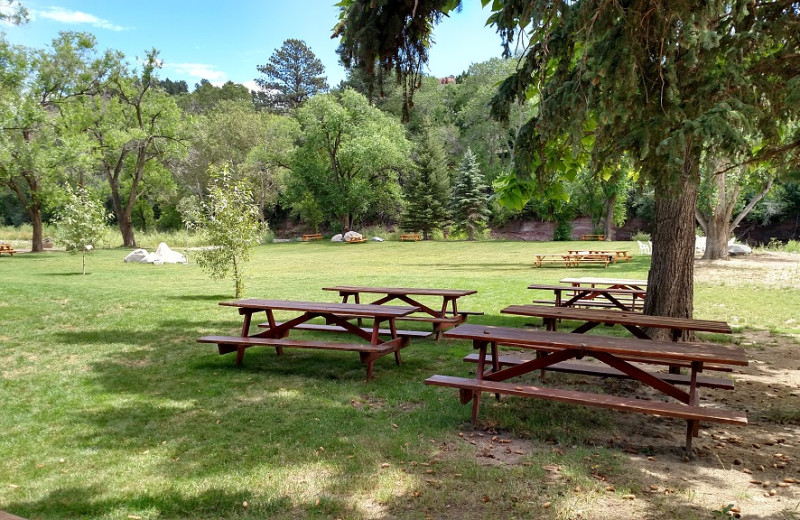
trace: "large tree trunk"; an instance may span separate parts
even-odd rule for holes
[[[41,204],[35,201],[34,200],[29,208],[28,212],[32,225],[32,252],[41,252],[44,250],[43,243],[43,228]]]
[[[728,248],[728,242],[730,231],[728,215],[724,212],[716,211],[720,204],[718,204],[713,214],[705,221],[706,241],[705,250],[703,258],[710,260],[726,259],[729,257]]]
[[[110,179],[112,205],[123,240],[124,247],[128,247],[137,248],[135,240],[134,232],[131,215],[131,205],[123,207],[119,191],[119,185]]]
[[[606,212],[604,224],[604,237],[605,241],[611,241],[615,240],[614,219],[614,210],[618,193],[615,192],[610,196],[606,202]]]
[[[655,196],[652,262],[648,277],[648,288],[644,308],[644,314],[683,318],[691,318],[693,313],[693,270],[694,264],[695,216],[698,188],[693,175],[684,175],[679,186],[657,186]],[[663,338],[663,331],[650,331]]]

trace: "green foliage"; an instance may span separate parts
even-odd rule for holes
[[[232,274],[235,288],[235,297],[240,298],[244,292],[244,282],[245,268],[261,232],[261,226],[258,221],[259,213],[257,206],[253,205],[251,193],[243,183],[233,180],[230,169],[226,166],[212,173],[217,182],[209,191],[203,228],[212,247],[200,251],[197,255],[197,263],[214,279],[223,279]]]
[[[337,221],[342,228],[348,229],[368,214],[398,215],[401,202],[398,174],[409,166],[410,142],[406,139],[404,129],[398,122],[370,105],[365,97],[351,89],[346,89],[340,93],[316,95],[305,103],[296,113],[301,127],[301,144],[292,158],[291,175],[287,176],[287,199],[292,206],[301,203],[309,193],[324,211],[326,220],[333,225]]]
[[[319,93],[325,92],[328,88],[324,74],[325,69],[323,64],[303,41],[295,39],[288,39],[283,42],[281,48],[276,50],[270,58],[268,63],[257,67],[258,71],[267,76],[255,78],[256,83],[264,90],[256,96],[258,101],[273,111],[284,112],[298,108],[301,104],[311,97]]]
[[[406,206],[401,223],[401,228],[410,231],[422,231],[424,239],[429,239],[434,230],[441,230],[446,226],[449,215],[448,206],[450,195],[449,175],[444,148],[440,140],[428,129],[423,134],[419,143],[416,158],[417,167],[412,173],[405,188],[406,196]]]
[[[570,221],[566,220],[558,220],[554,229],[553,236],[553,241],[568,241],[572,239],[571,235],[572,233],[572,225]]]
[[[167,93],[174,96],[177,89],[179,93],[178,104],[187,112],[193,114],[202,114],[214,109],[222,102],[245,103],[252,105],[252,95],[246,86],[228,81],[220,87],[216,86],[206,79],[202,79],[199,83],[195,85],[195,90],[190,94],[183,94],[186,84],[178,85],[171,84],[168,79],[157,84]]]
[[[468,149],[463,158],[455,184],[453,191],[452,206],[452,216],[455,232],[467,232],[468,240],[474,240],[477,234],[481,233],[486,227],[489,216],[489,199],[486,192],[487,188],[485,184],[474,154]]]
[[[80,252],[82,256],[82,273],[86,274],[86,253],[94,248],[103,235],[108,219],[108,215],[101,202],[95,199],[83,188],[73,189],[67,186],[66,190],[67,194],[66,202],[59,213],[56,223],[57,230],[55,238],[57,243],[64,246],[68,252],[75,254]]]

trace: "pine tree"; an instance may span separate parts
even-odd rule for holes
[[[402,229],[413,232],[422,231],[424,241],[429,239],[434,230],[441,229],[446,225],[449,214],[447,206],[450,196],[450,186],[447,168],[445,151],[441,142],[426,128],[418,147],[418,155],[415,162],[417,166],[406,188],[406,196],[407,206],[401,222]]]
[[[464,155],[455,184],[453,194],[453,213],[454,227],[457,232],[466,231],[468,235],[468,240],[475,240],[476,233],[485,230],[489,216],[489,201],[483,176],[477,164],[475,156],[469,148]]]

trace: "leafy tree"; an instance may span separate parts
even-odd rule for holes
[[[448,205],[450,198],[450,184],[445,151],[441,142],[431,130],[427,129],[422,136],[419,143],[415,161],[417,167],[412,173],[406,187],[406,206],[401,225],[403,229],[410,231],[421,231],[425,240],[429,239],[432,232],[437,229],[442,229],[446,224],[449,216]]]
[[[401,200],[397,173],[407,167],[410,147],[403,128],[397,121],[370,105],[364,96],[349,88],[340,93],[319,95],[312,98],[298,110],[297,116],[301,129],[301,143],[293,157],[287,195],[293,206],[303,200],[306,193],[310,193],[323,209],[329,222],[339,221],[343,229],[351,229],[352,223],[368,213],[381,210],[395,212]]]
[[[33,50],[11,45],[0,34],[0,114],[0,184],[13,192],[23,206],[32,225],[32,251],[37,252],[43,251],[43,212],[56,189],[58,177],[68,175],[71,170],[85,171],[92,155],[88,141],[73,123],[75,117],[72,108],[78,102],[98,93],[112,65],[114,54],[108,51],[100,56],[96,51],[94,38],[89,34],[65,32],[55,39],[48,49]]]
[[[56,236],[56,242],[65,246],[66,250],[72,254],[80,253],[82,257],[82,274],[86,275],[86,255],[97,243],[102,237],[108,219],[108,215],[101,202],[91,197],[87,190],[82,187],[74,190],[67,186],[67,199],[56,220],[57,231]]]
[[[206,113],[216,107],[219,103],[227,101],[252,104],[252,93],[243,85],[229,81],[218,87],[214,85],[206,79],[202,79],[195,87],[194,91],[188,95],[184,95],[179,98],[179,105],[187,112],[193,114],[199,114]],[[166,92],[172,94],[168,89]]]
[[[475,155],[468,148],[459,167],[459,172],[453,189],[452,216],[454,223],[454,230],[458,232],[466,232],[469,240],[475,240],[476,234],[483,231],[486,227],[489,217],[489,199],[483,177],[477,164]]]
[[[174,96],[179,96],[184,94],[188,94],[188,83],[184,80],[173,81],[168,78],[164,78],[166,79],[158,81],[158,85],[167,93]]]
[[[21,25],[28,22],[29,17],[29,13],[22,3],[16,0],[0,0],[0,22],[10,23],[16,25]]]
[[[503,190],[521,200],[559,185],[588,161],[595,171],[627,154],[642,177],[655,187],[653,251],[645,313],[688,318],[692,314],[694,224],[701,158],[705,152],[721,152],[741,163],[767,161],[776,157],[797,156],[800,143],[796,130],[787,132],[788,124],[800,112],[799,48],[800,12],[794,2],[661,2],[591,2],[493,2],[490,22],[497,26],[508,50],[518,34],[524,34],[528,44],[517,71],[502,83],[491,109],[496,118],[507,119],[510,106],[523,98],[538,98],[538,111],[517,136],[515,179],[507,179]],[[369,0],[342,0],[341,21],[334,34],[342,35],[345,62],[378,73],[390,70],[414,76],[425,56],[433,24],[462,3],[458,0],[423,0],[379,5]],[[752,150],[744,136],[755,131],[764,146]],[[572,161],[589,150],[586,160]]]
[[[244,183],[234,181],[230,168],[226,166],[214,172],[216,183],[209,191],[204,222],[204,229],[213,247],[199,251],[197,255],[197,263],[214,279],[223,279],[232,274],[234,282],[236,299],[242,297],[244,292],[245,267],[250,258],[254,245],[258,242],[261,226],[258,221],[258,208],[253,204],[251,195]]]
[[[113,211],[126,247],[136,247],[132,214],[137,201],[141,197],[148,186],[146,179],[168,181],[165,166],[185,154],[189,137],[183,116],[174,98],[156,86],[156,71],[159,66],[157,51],[153,50],[148,53],[139,75],[123,68],[109,80],[104,95],[95,97],[83,106],[86,130],[93,140],[100,153],[98,171],[109,184]]]
[[[255,78],[256,83],[264,90],[258,99],[273,110],[283,112],[297,108],[309,98],[328,89],[326,81],[324,65],[313,53],[303,40],[292,39],[286,39],[280,49],[276,50],[270,58],[268,63],[257,67],[258,71],[268,77]]]

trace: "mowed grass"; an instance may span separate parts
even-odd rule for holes
[[[416,340],[402,352],[403,364],[397,367],[389,355],[376,361],[374,381],[363,382],[365,372],[355,353],[288,349],[280,359],[272,349],[250,349],[241,368],[234,367],[232,356],[219,356],[214,346],[195,343],[202,334],[238,334],[241,321],[235,310],[216,305],[232,296],[232,282],[209,280],[194,263],[159,266],[122,263],[126,250],[99,250],[88,259],[88,276],[80,276],[80,258],[57,252],[0,257],[0,374],[0,509],[28,518],[152,519],[157,518],[569,518],[612,481],[621,495],[637,483],[621,452],[586,442],[599,430],[614,436],[614,413],[529,400],[484,400],[479,429],[469,425],[469,407],[460,405],[455,391],[422,384],[432,373],[464,375],[475,369],[460,360],[473,349],[467,342]],[[555,282],[566,275],[647,278],[648,256],[607,267],[532,269],[530,255],[585,247],[585,243],[445,242],[337,244],[319,242],[260,245],[249,266],[246,296],[336,302],[339,296],[320,288],[336,284],[477,289],[478,294],[459,301],[460,308],[486,312],[470,321],[521,327],[532,320],[499,314],[501,308],[535,298],[527,284]],[[737,321],[738,326],[799,333],[793,314],[800,303],[796,290],[776,296],[774,290],[717,285],[696,288],[696,317]],[[493,435],[532,441],[513,465],[496,464],[477,455]],[[566,480],[551,480],[544,468],[556,458]],[[630,243],[618,242],[603,246],[633,250]]]

